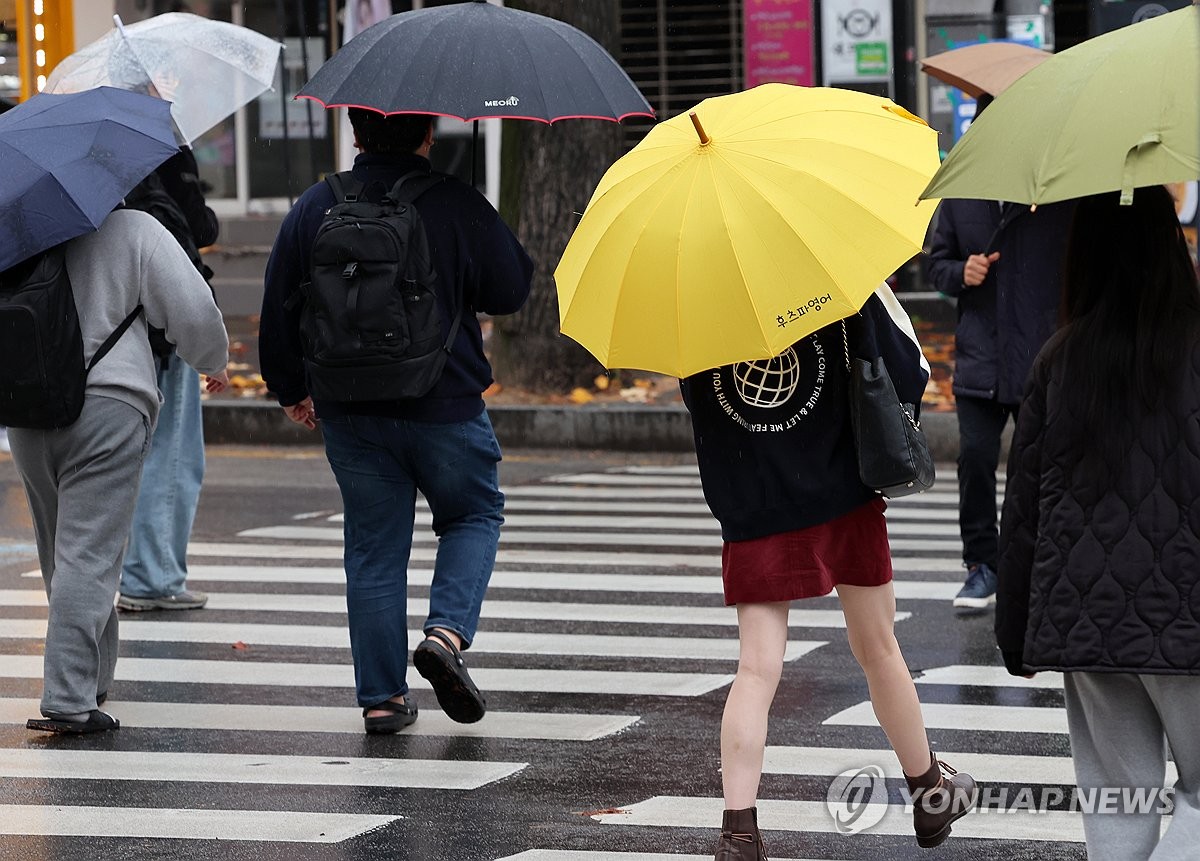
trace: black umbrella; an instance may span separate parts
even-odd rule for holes
[[[591,37],[560,20],[477,1],[412,11],[392,16],[360,33],[326,62],[297,94],[328,107],[365,107],[385,113],[423,113],[449,116],[468,121],[489,118],[511,118],[552,122],[576,117],[617,121],[630,116],[655,116],[652,108],[618,63]]]

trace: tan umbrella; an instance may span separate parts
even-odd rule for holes
[[[1048,52],[1013,42],[989,42],[969,45],[938,54],[921,61],[922,70],[937,79],[960,89],[969,96],[978,99],[984,92],[996,97],[1024,74],[1039,65],[1052,55]]]

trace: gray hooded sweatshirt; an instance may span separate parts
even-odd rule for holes
[[[101,344],[136,306],[142,304],[144,312],[92,370],[88,378],[86,393],[121,400],[145,414],[153,424],[160,406],[154,362],[147,335],[147,323],[165,331],[167,339],[176,345],[178,356],[202,374],[216,374],[225,369],[228,357],[228,339],[221,314],[206,283],[172,235],[149,214],[132,210],[117,210],[110,214],[97,232],[74,239],[66,246],[66,263],[82,332],[85,361],[89,361]]]

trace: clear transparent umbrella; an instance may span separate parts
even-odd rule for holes
[[[172,116],[184,141],[188,144],[272,86],[282,44],[247,28],[186,13],[167,13],[125,27],[115,15],[116,27],[105,36],[64,59],[49,76],[44,92],[73,93],[104,85],[157,95],[172,103]]]

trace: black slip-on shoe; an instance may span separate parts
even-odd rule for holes
[[[486,700],[471,679],[459,650],[448,636],[437,630],[428,632],[428,638],[419,644],[414,651],[413,664],[422,677],[429,681],[436,695],[439,705],[448,717],[459,723],[471,723],[479,721],[486,712]]]
[[[89,734],[119,729],[120,725],[119,720],[98,709],[90,711],[87,721],[73,721],[61,719],[49,718],[29,719],[26,724],[26,728],[32,730],[60,734]]]
[[[404,703],[398,703],[390,699],[363,709],[364,726],[366,734],[393,734],[415,722],[418,715],[418,710],[415,704],[410,703],[407,695]],[[367,717],[367,713],[373,710],[385,710],[391,713],[384,716]]]

